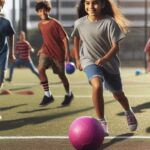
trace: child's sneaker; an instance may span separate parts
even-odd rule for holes
[[[70,104],[74,97],[74,96],[71,92],[71,95],[65,95],[64,101],[60,104],[63,106],[68,106]]]
[[[45,106],[55,101],[54,100],[54,99],[52,95],[49,97],[48,97],[44,95],[43,99],[39,105],[41,106]]]
[[[138,125],[137,120],[132,109],[129,110],[131,111],[125,112],[125,114],[127,118],[127,120],[128,126],[131,131],[135,131],[136,130]]]
[[[109,136],[108,125],[107,121],[103,120],[100,120],[100,122],[104,130],[104,136]]]

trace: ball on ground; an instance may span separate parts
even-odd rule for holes
[[[69,139],[71,144],[78,150],[95,150],[101,146],[103,142],[104,138],[104,131],[102,126],[99,121],[94,118],[88,116],[84,116],[76,119],[72,122],[69,128]]]
[[[143,73],[142,72],[141,69],[136,69],[135,71],[135,75],[139,75]]]

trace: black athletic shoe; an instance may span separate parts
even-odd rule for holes
[[[74,97],[75,96],[71,93],[70,97],[69,95],[65,95],[64,101],[60,104],[63,106],[68,106],[70,104]]]
[[[39,105],[41,106],[45,106],[55,101],[54,100],[54,99],[52,95],[49,97],[48,97],[44,95],[43,99]]]

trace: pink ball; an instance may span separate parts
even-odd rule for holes
[[[69,128],[69,139],[71,144],[78,150],[94,150],[100,147],[103,142],[104,138],[104,131],[102,126],[99,121],[94,118],[88,116],[84,116],[76,119],[72,122]]]

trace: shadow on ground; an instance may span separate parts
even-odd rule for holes
[[[30,117],[24,118],[13,120],[4,120],[3,122],[3,119],[0,123],[0,131],[10,130],[18,128],[24,126],[28,125],[32,124],[30,125],[39,124],[45,122],[51,121],[57,118],[65,118],[63,117],[68,116],[79,113],[93,109],[93,107],[89,107],[87,108],[79,109],[75,111],[70,111],[62,113],[61,111],[61,113],[57,113],[53,115],[40,116]]]
[[[125,134],[119,135],[114,138],[106,143],[103,144],[101,148],[97,149],[99,150],[103,150],[107,148],[108,147],[112,146],[113,144],[117,144],[119,142],[126,140],[130,137],[134,135],[133,133],[127,133]],[[127,137],[125,138],[120,138],[122,137]]]

